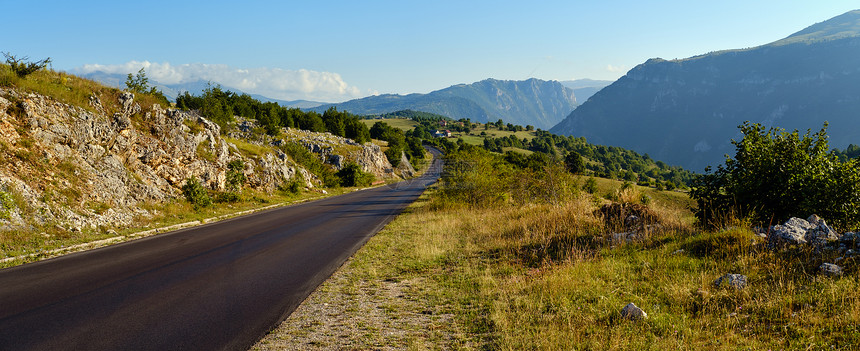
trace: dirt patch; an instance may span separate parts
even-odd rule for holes
[[[355,350],[362,349],[385,350],[453,348],[455,336],[450,333],[450,327],[454,320],[454,314],[444,313],[444,306],[435,306],[425,298],[426,294],[422,292],[426,285],[425,278],[418,277],[407,280],[370,280],[362,278],[350,269],[351,259],[337,272],[306,299],[282,324],[253,346],[251,350]]]

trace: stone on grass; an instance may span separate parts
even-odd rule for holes
[[[632,320],[641,320],[647,318],[647,314],[642,309],[638,307],[633,303],[631,302],[622,309],[621,314],[622,318]]]
[[[816,226],[803,219],[795,217],[793,217],[781,225],[778,224],[771,227],[768,238],[773,244],[803,244],[807,242],[806,237],[807,231],[816,227]]]
[[[842,275],[842,268],[835,264],[829,263],[823,263],[819,268],[819,272],[822,274],[829,276],[837,276]]]
[[[717,287],[731,287],[740,290],[746,288],[748,284],[748,281],[746,276],[739,274],[727,274],[719,278],[714,281],[714,285]]]

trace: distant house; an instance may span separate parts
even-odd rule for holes
[[[452,137],[453,135],[451,131],[449,130],[434,130],[433,133],[434,137],[441,138]]]
[[[439,123],[440,126],[447,126],[448,124],[446,120],[440,120]]]

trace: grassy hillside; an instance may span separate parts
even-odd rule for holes
[[[361,122],[365,124],[368,128],[372,127],[374,123],[381,121],[384,122],[392,127],[400,129],[404,131],[409,131],[415,128],[418,123],[413,121],[409,119],[401,118],[388,118],[384,119],[362,119]]]

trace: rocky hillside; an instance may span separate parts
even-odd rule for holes
[[[826,120],[829,124],[830,146],[844,148],[860,139],[860,124],[857,120],[857,113],[860,109],[860,11],[853,11],[803,30],[777,42],[749,49],[716,52],[681,60],[652,59],[634,68],[616,82],[597,93],[574,111],[563,121],[551,129],[553,133],[586,137],[589,142],[624,147],[648,154],[655,159],[701,172],[706,166],[720,164],[725,160],[723,155],[735,153],[729,140],[739,137],[737,127],[745,120],[792,130],[819,130]]]
[[[356,162],[378,177],[394,177],[392,169],[378,145],[363,145],[325,133],[303,133],[294,140],[275,139],[252,131],[253,125],[223,137],[218,125],[194,113],[164,108],[157,104],[142,106],[131,93],[104,88],[88,96],[88,106],[74,106],[45,95],[24,92],[14,87],[0,88],[0,193],[9,194],[14,201],[7,219],[0,219],[0,231],[24,231],[51,226],[69,231],[98,230],[128,226],[135,218],[155,215],[155,206],[181,197],[181,188],[188,178],[197,178],[210,190],[224,190],[229,162],[242,160],[247,187],[266,192],[274,191],[299,175],[309,189],[319,185],[320,181],[302,165],[295,162],[284,147],[287,143],[300,143],[323,161],[338,167],[346,160]],[[57,81],[76,80],[72,77],[64,76]],[[283,131],[289,136],[298,132]]]
[[[512,81],[489,79],[470,84],[460,84],[426,94],[394,95],[389,94],[369,97],[332,105],[323,105],[313,109],[322,112],[334,105],[339,109],[362,115],[387,113],[407,109],[444,115],[454,119],[468,118],[475,122],[494,122],[501,118],[504,122],[525,126],[532,125],[538,128],[547,129],[559,122],[576,107],[577,101],[572,90],[565,87],[560,82],[531,79],[523,81]]]

